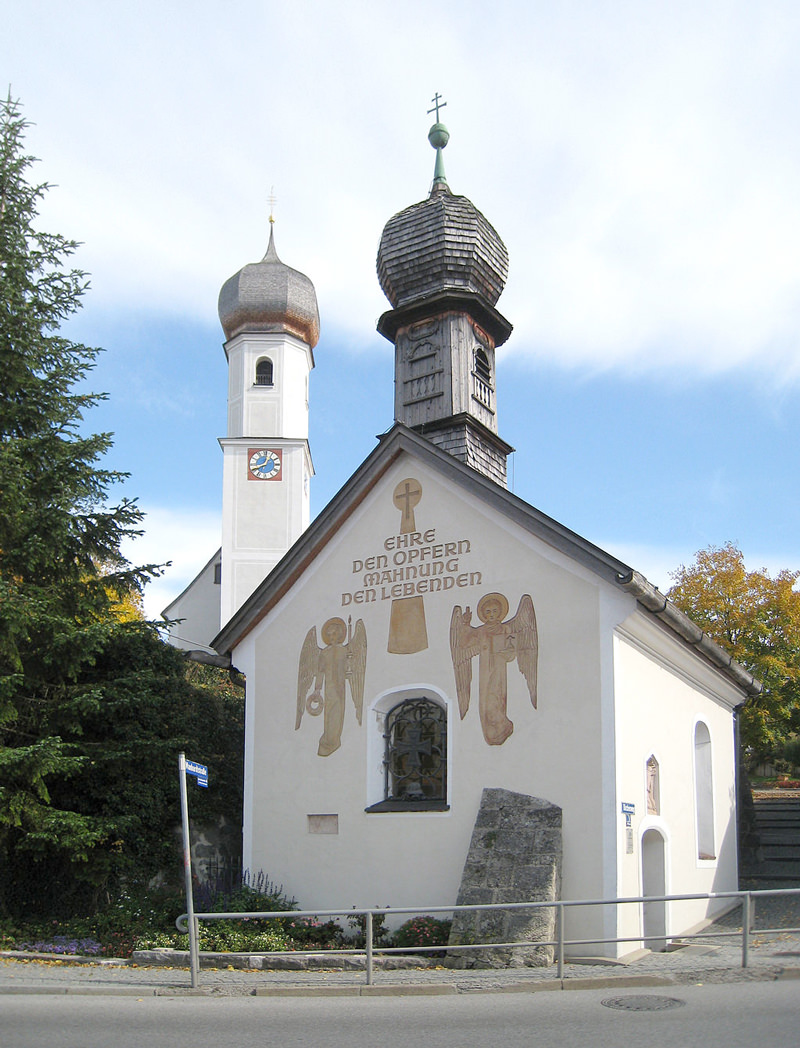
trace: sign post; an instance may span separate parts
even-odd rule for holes
[[[179,777],[184,867],[186,900],[187,905],[191,982],[192,988],[196,988],[198,983],[199,961],[198,928],[194,912],[188,808],[186,775],[190,774],[196,777],[199,785],[208,787],[208,768],[186,759],[182,751],[179,755]]]

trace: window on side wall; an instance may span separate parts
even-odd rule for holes
[[[702,860],[712,860],[716,858],[714,832],[713,783],[711,742],[709,730],[706,724],[700,721],[695,725],[694,745],[695,797],[698,858]]]

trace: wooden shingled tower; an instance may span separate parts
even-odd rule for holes
[[[377,266],[380,284],[393,308],[381,316],[377,330],[395,344],[395,419],[411,427],[456,458],[505,487],[506,483],[506,458],[513,449],[498,436],[495,351],[510,335],[512,326],[495,308],[508,274],[508,253],[498,233],[467,197],[453,194],[445,178],[442,153],[450,134],[438,118],[439,102],[436,98],[437,121],[427,135],[438,156],[430,196],[393,216],[384,228],[378,251]]]

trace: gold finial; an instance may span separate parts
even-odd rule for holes
[[[274,193],[274,186],[271,186],[270,193],[268,197],[268,202],[270,207],[269,220],[270,224],[274,224],[275,220],[274,215],[274,207],[277,202],[277,198]]]

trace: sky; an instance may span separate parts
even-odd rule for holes
[[[797,481],[800,348],[800,7],[795,0],[498,0],[493,1],[292,0],[160,0],[120,6],[103,0],[5,0],[0,45],[0,75],[24,108],[36,180],[50,183],[38,225],[82,242],[74,261],[92,277],[82,310],[67,328],[69,336],[102,349],[90,386],[109,395],[88,417],[90,428],[116,434],[106,465],[131,474],[111,495],[136,497],[146,513],[143,536],[125,550],[134,562],[172,563],[147,590],[146,611],[156,616],[185,586],[220,544],[222,454],[216,440],[226,432],[226,367],[216,303],[223,281],[267,250],[270,193],[275,193],[275,244],[283,261],[309,275],[317,290],[322,330],[311,385],[312,516],[320,511],[393,423],[393,352],[374,326],[387,305],[375,276],[375,255],[383,226],[393,214],[428,195],[435,156],[426,139],[433,93],[440,92],[451,137],[443,158],[451,190],[468,196],[496,228],[510,251],[509,281],[497,307],[515,328],[498,355],[498,431],[514,447],[509,482],[516,494],[667,588],[672,572],[706,546],[736,542],[751,569],[800,570],[800,496]]]

